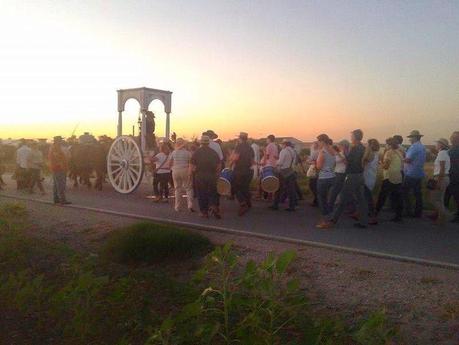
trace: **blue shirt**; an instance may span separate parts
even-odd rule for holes
[[[406,158],[412,161],[409,163],[405,163],[404,170],[405,175],[409,177],[416,178],[422,178],[425,176],[424,169],[424,165],[426,158],[426,153],[424,145],[419,141],[410,146],[406,153]]]

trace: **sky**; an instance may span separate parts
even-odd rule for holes
[[[145,86],[172,91],[171,130],[187,138],[199,135],[203,130],[212,129],[226,140],[243,130],[255,138],[272,134],[310,140],[324,132],[337,140],[347,137],[352,129],[363,128],[366,137],[385,138],[396,133],[406,135],[414,128],[424,132],[426,141],[448,136],[459,127],[459,1],[336,1],[258,0],[222,1],[208,0],[88,1],[0,0],[0,138],[67,136],[86,132],[116,136],[117,114],[117,89]],[[135,100],[128,100],[124,116],[124,133],[131,133],[140,111]],[[157,134],[164,134],[165,118],[163,106],[157,100],[150,105],[157,117]]]

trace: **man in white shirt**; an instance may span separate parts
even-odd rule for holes
[[[280,184],[280,188],[276,193],[273,204],[270,208],[274,210],[279,210],[279,203],[284,199],[288,197],[289,201],[289,206],[285,211],[294,211],[297,203],[296,182],[296,174],[293,168],[295,164],[296,160],[296,154],[293,148],[291,143],[288,141],[284,141],[282,144],[282,149],[279,155],[279,159],[276,165],[279,173]]]
[[[23,190],[29,186],[29,163],[31,151],[25,139],[20,140],[20,146],[16,152],[16,162],[17,166],[15,176],[16,174],[17,190]]]
[[[209,148],[210,148],[216,152],[221,162],[222,162],[224,158],[222,149],[220,145],[215,141],[218,137],[218,135],[212,130],[207,130],[207,131],[202,133],[202,135],[207,136],[211,139],[210,143],[209,144]]]

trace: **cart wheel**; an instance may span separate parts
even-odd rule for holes
[[[132,137],[126,136],[120,136],[115,139],[110,148],[107,158],[107,173],[112,186],[118,192],[124,194],[132,193],[141,183],[144,171],[144,165],[142,151]]]

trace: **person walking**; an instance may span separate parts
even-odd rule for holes
[[[30,180],[28,188],[29,188],[29,193],[33,194],[35,185],[37,186],[40,191],[41,195],[45,195],[45,191],[42,182],[42,175],[41,173],[44,166],[44,161],[42,152],[39,150],[38,143],[34,142],[30,146],[31,149],[29,157],[29,172]]]
[[[365,148],[362,143],[363,133],[359,128],[351,132],[351,140],[352,146],[347,157],[347,161],[346,172],[347,176],[342,190],[340,195],[340,199],[338,205],[334,211],[330,221],[323,224],[322,228],[329,228],[336,224],[348,203],[354,199],[357,201],[358,207],[359,222],[354,224],[355,227],[362,228],[366,228],[368,224],[368,204],[365,196],[364,187],[365,187],[363,174],[364,170],[363,163],[363,157],[365,152]]]
[[[170,166],[175,188],[175,209],[178,213],[180,209],[181,194],[185,190],[187,198],[187,207],[190,212],[194,212],[193,205],[193,196],[192,177],[190,167],[191,153],[186,148],[185,140],[178,138],[175,144],[175,149],[171,155]]]
[[[348,140],[341,140],[338,144],[334,146],[336,152],[335,161],[336,159],[334,173],[335,171],[335,179],[330,193],[330,197],[329,201],[332,208],[334,208],[336,203],[337,198],[341,191],[343,187],[346,176],[346,164],[347,166],[346,156],[349,151],[350,144]]]
[[[251,168],[254,162],[254,153],[248,142],[248,133],[240,132],[238,139],[238,143],[232,156],[233,174],[234,178],[233,182],[234,186],[235,195],[240,205],[238,214],[241,216],[245,214],[252,206],[250,188],[250,184],[253,178],[253,171]]]
[[[426,153],[424,145],[420,142],[423,135],[417,130],[413,130],[408,137],[412,145],[407,150],[404,162],[404,179],[402,188],[404,205],[404,209],[408,216],[418,218],[422,216],[423,207],[422,182],[425,175],[424,170],[424,166],[426,158]],[[414,211],[413,211],[410,198],[413,192],[416,201]]]
[[[270,208],[273,210],[278,210],[280,202],[287,197],[289,201],[289,205],[286,211],[294,212],[297,204],[297,195],[295,187],[296,174],[293,168],[295,164],[296,156],[291,144],[289,141],[284,140],[282,144],[282,149],[279,155],[279,159],[276,165],[279,176],[280,188],[275,194],[273,204]]]
[[[221,161],[216,152],[209,147],[210,139],[207,135],[203,135],[200,140],[201,146],[192,154],[190,169],[195,175],[195,181],[201,217],[208,218],[210,213],[218,219],[221,218],[219,207],[217,200],[217,181],[221,168]]]
[[[30,154],[31,150],[26,140],[22,138],[20,142],[20,146],[16,152],[16,169],[15,174],[17,185],[17,190],[23,191],[29,187],[30,183],[29,168],[29,164]]]
[[[457,131],[452,134],[450,138],[451,146],[450,150],[448,151],[450,159],[450,173],[449,171],[450,183],[447,189],[447,196],[445,196],[445,200],[447,200],[445,207],[449,208],[449,196],[452,196],[454,198],[456,205],[456,215],[451,221],[455,223],[459,223],[459,131]]]
[[[322,134],[317,137],[319,145],[319,153],[316,164],[316,167],[318,171],[317,192],[320,211],[321,211],[322,219],[316,227],[321,228],[331,219],[329,218],[333,210],[333,206],[330,202],[330,192],[335,182],[336,175],[334,171],[336,163],[336,159],[335,157],[337,153],[332,145],[332,141],[326,134]]]
[[[165,142],[160,145],[160,152],[153,157],[153,161],[155,165],[154,172],[154,189],[156,197],[155,202],[160,202],[164,200],[167,202],[169,197],[169,182],[171,178],[170,161],[170,149],[168,143]]]
[[[386,140],[387,148],[382,159],[383,179],[380,191],[378,197],[375,210],[376,212],[376,216],[380,213],[385,203],[388,195],[390,198],[392,207],[395,211],[395,217],[391,219],[394,222],[398,222],[402,221],[402,214],[403,208],[401,191],[403,178],[402,173],[403,162],[404,158],[399,148],[399,141],[394,138],[390,138]]]
[[[48,157],[49,168],[52,174],[53,178],[53,196],[54,204],[60,204],[62,205],[71,204],[66,198],[66,176],[68,168],[68,160],[66,155],[63,150],[62,146],[63,140],[61,136],[54,136],[53,143],[49,150]]]
[[[310,152],[310,156],[308,160],[309,166],[307,173],[309,190],[310,190],[313,196],[313,200],[310,205],[310,206],[314,207],[318,207],[317,184],[318,176],[317,174],[316,163],[319,153],[318,142],[314,142],[311,147]]]
[[[379,142],[375,139],[369,139],[368,142],[363,159],[364,170],[365,192],[365,196],[367,200],[369,213],[370,218],[369,223],[373,225],[377,224],[376,215],[373,197],[373,191],[376,183],[377,175],[379,164],[380,157],[379,156],[380,146]]]
[[[431,218],[439,225],[444,225],[445,223],[448,212],[445,207],[444,202],[445,192],[450,182],[449,175],[451,165],[449,153],[448,155],[449,144],[447,139],[442,138],[436,141],[436,146],[438,153],[434,163],[434,167],[433,178],[428,186],[430,199],[435,209],[435,211]]]

